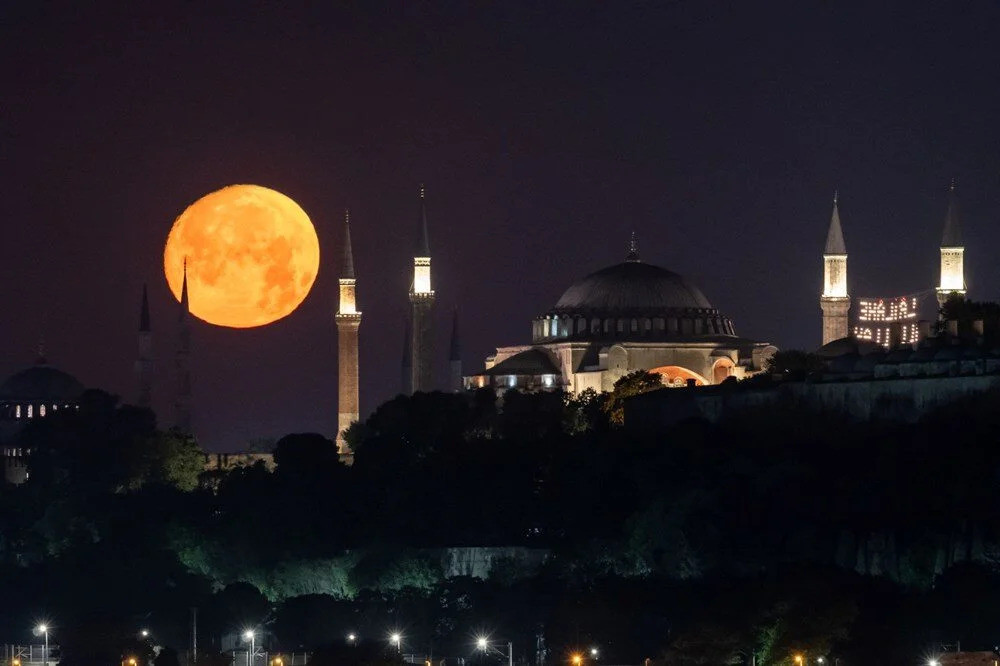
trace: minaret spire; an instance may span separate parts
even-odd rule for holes
[[[336,439],[339,455],[350,461],[353,454],[344,437],[344,433],[349,426],[360,419],[359,394],[359,330],[362,312],[357,309],[356,284],[350,229],[350,211],[345,209],[343,244],[343,255],[339,285],[339,304],[335,319],[338,333],[338,422]]]
[[[178,341],[175,359],[175,428],[186,435],[191,433],[191,390],[190,365],[190,310],[188,286],[187,257],[184,261],[182,286],[178,317]]]
[[[839,212],[839,196],[835,190],[833,201],[833,207],[823,255],[824,267],[824,288],[819,301],[823,312],[823,344],[849,336],[849,318],[850,300],[847,289],[847,261],[848,257]]]
[[[414,258],[414,275],[409,297],[411,302],[412,334],[411,352],[412,362],[412,391],[431,391],[434,387],[433,354],[433,308],[435,297],[431,277],[431,256],[428,239],[425,188],[421,183],[419,201],[418,235]]]
[[[964,296],[966,292],[966,285],[964,277],[964,243],[962,237],[959,210],[959,203],[957,197],[955,180],[952,179],[949,190],[949,203],[946,215],[940,250],[940,279],[937,291],[938,306],[942,307],[952,295]]]
[[[134,368],[137,384],[136,406],[149,408],[151,404],[152,374],[152,334],[150,320],[147,286],[144,282],[141,297],[138,333],[138,353]]]
[[[453,311],[453,316],[452,327],[449,351],[449,389],[454,392],[460,392],[463,387],[462,365],[461,354],[461,345],[459,337],[459,333],[458,312],[456,307]]]

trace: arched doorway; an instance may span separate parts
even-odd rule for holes
[[[686,368],[679,366],[662,366],[650,369],[648,372],[660,374],[664,385],[671,387],[680,387],[687,386],[689,380],[694,380],[696,386],[703,386],[709,383],[704,377]]]
[[[712,371],[714,384],[720,384],[733,374],[734,363],[727,356],[719,359],[714,363]]]

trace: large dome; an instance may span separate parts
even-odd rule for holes
[[[597,312],[658,311],[680,309],[707,309],[713,307],[699,289],[674,272],[635,260],[630,260],[595,272],[577,281],[566,290],[556,304],[554,310],[566,312]]]
[[[8,378],[0,387],[0,400],[15,400],[31,402],[74,401],[78,399],[84,389],[81,383],[70,375],[47,365],[39,364],[16,373]]]

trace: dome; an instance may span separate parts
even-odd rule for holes
[[[554,307],[554,311],[586,312],[590,311],[605,312],[644,311],[683,309],[709,309],[713,307],[698,288],[686,281],[682,276],[660,267],[634,260],[630,260],[592,273],[572,284],[563,294]]]
[[[66,373],[42,363],[16,373],[4,381],[0,388],[0,400],[21,400],[31,402],[76,401],[85,389],[76,378]]]

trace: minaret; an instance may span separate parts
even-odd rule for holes
[[[433,307],[435,296],[431,280],[431,259],[428,238],[424,188],[421,184],[417,243],[414,255],[414,276],[409,296],[412,308],[412,342],[411,346],[412,362],[412,391],[432,391],[434,382],[433,361]]]
[[[847,337],[849,333],[848,313],[850,308],[850,301],[847,290],[847,253],[838,208],[838,198],[835,192],[832,214],[823,256],[824,262],[824,288],[820,301],[821,308],[823,312],[823,345],[838,339]]]
[[[144,282],[142,293],[138,331],[138,353],[134,368],[137,384],[136,406],[147,408],[151,406],[152,368],[152,336],[150,322],[147,287]]]
[[[175,379],[176,383],[175,406],[175,428],[185,434],[191,434],[191,386],[189,362],[190,356],[190,313],[187,276],[187,258],[184,263],[182,288],[178,320],[178,329],[177,350],[175,358]]]
[[[408,395],[412,394],[412,384],[413,380],[412,365],[412,329],[409,317],[405,315],[404,320],[404,329],[402,355],[401,364],[401,394]]]
[[[964,278],[964,247],[962,239],[957,198],[954,179],[950,186],[949,205],[947,211],[940,251],[940,282],[936,291],[939,306],[943,306],[950,296],[954,294],[964,296],[966,292],[966,286]]]
[[[451,337],[449,351],[449,390],[453,392],[461,392],[463,389],[463,383],[461,353],[461,346],[459,338],[458,318],[457,307],[453,313],[453,317]]]
[[[350,231],[349,211],[345,211],[345,217],[341,274],[339,280],[339,304],[336,316],[336,323],[338,334],[338,428],[336,438],[339,455],[350,456],[352,452],[344,440],[344,432],[349,426],[360,418],[359,407],[359,359],[358,346],[361,312],[357,310],[356,293],[356,285]]]

